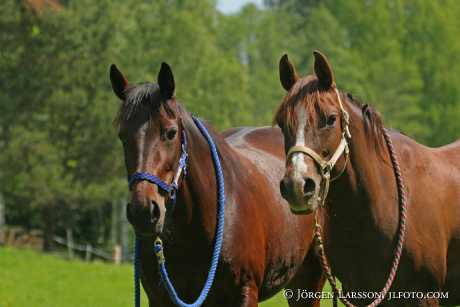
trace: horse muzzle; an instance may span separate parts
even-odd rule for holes
[[[280,191],[282,196],[289,204],[291,212],[295,214],[308,214],[314,212],[318,206],[319,182],[310,177],[300,178],[294,178],[290,176],[285,176],[280,183]]]
[[[166,209],[164,201],[145,200],[141,202],[133,201],[127,205],[127,218],[135,230],[136,236],[143,237],[151,237],[155,238],[162,233],[165,221]]]

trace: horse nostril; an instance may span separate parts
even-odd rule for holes
[[[316,188],[316,184],[313,179],[309,178],[305,178],[304,181],[304,189],[303,187],[304,192],[304,196],[309,198],[313,196],[314,193]]]
[[[154,223],[159,220],[161,213],[159,205],[154,201],[151,201],[150,205],[151,221],[153,223]]]
[[[284,177],[280,182],[280,192],[282,197],[285,198],[286,198],[287,194],[286,181],[285,183],[286,179]]]

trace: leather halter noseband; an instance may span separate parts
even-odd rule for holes
[[[344,153],[348,162],[349,148],[347,140],[352,138],[349,129],[349,122],[350,120],[348,112],[344,108],[339,91],[336,87],[335,90],[338,99],[341,115],[342,126],[343,128],[342,137],[340,143],[331,158],[328,160],[323,159],[319,154],[309,147],[297,145],[290,148],[287,154],[286,160],[288,161],[294,153],[302,153],[312,158],[319,167],[321,173],[322,179],[320,191],[318,198],[321,206],[323,205],[327,196],[330,182],[338,178],[345,169],[346,163],[342,171],[336,177],[331,180],[331,173],[335,165]]]

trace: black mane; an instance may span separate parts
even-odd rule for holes
[[[163,105],[168,116],[175,117],[175,113],[169,105],[165,103],[161,103],[165,101],[161,96],[160,89],[158,84],[146,82],[126,88],[126,99],[122,102],[115,120],[115,124],[125,123],[135,116],[140,112],[147,112],[151,114],[159,109]]]

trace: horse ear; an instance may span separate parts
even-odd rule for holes
[[[315,50],[313,53],[315,58],[314,68],[316,76],[318,77],[320,89],[321,88],[325,90],[329,89],[333,86],[335,86],[335,80],[333,72],[331,66],[328,61],[326,57],[319,51]]]
[[[285,54],[281,57],[279,64],[279,73],[280,81],[283,87],[286,91],[289,91],[299,78],[292,63],[289,61],[288,56],[289,55]]]
[[[126,99],[125,91],[128,85],[128,81],[127,80],[119,70],[114,63],[110,67],[110,78],[112,86],[112,88],[115,94],[122,100]]]
[[[172,71],[170,67],[167,63],[163,62],[160,69],[158,76],[158,82],[160,89],[161,94],[164,99],[167,100],[171,99],[174,95],[175,88],[175,84],[174,77]]]

